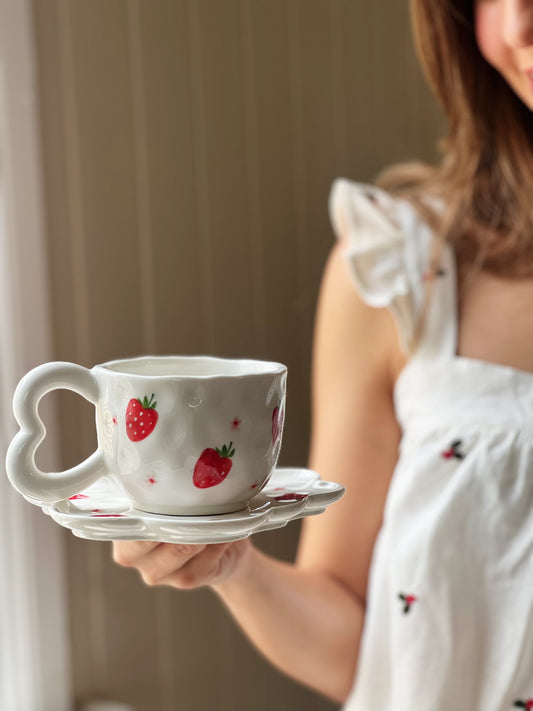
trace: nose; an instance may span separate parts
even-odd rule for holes
[[[510,46],[516,48],[525,47],[533,45],[533,0],[504,0],[503,35],[505,42]]]

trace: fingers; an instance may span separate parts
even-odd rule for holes
[[[229,576],[233,571],[250,543],[249,538],[236,542],[204,545],[180,544],[139,541],[121,541],[113,542],[113,559],[120,565],[137,569],[145,583],[150,586],[161,585],[168,585],[181,589],[190,589],[219,582]]]
[[[201,554],[193,557],[181,568],[159,582],[162,584],[169,585],[183,589],[192,589],[202,586],[219,583],[230,577],[251,545],[251,539],[247,538],[239,541],[208,545]]]
[[[113,541],[113,560],[118,564],[125,567],[134,567],[137,562],[160,544],[159,542],[147,541]]]
[[[113,558],[119,565],[136,568],[141,574],[146,583],[150,585],[156,585],[158,580],[184,565],[190,559],[206,547],[202,545],[176,544],[147,541],[122,541],[113,543]]]
[[[220,573],[221,564],[224,558],[224,555],[231,543],[221,543],[208,545],[202,553],[191,558],[178,570],[174,571],[168,576],[162,580],[162,584],[171,584],[182,589],[191,589],[205,585],[210,583],[213,577]]]
[[[137,561],[135,566],[140,573],[145,583],[150,586],[164,584],[163,581],[172,575],[177,573],[191,560],[203,553],[206,549],[205,545],[176,544],[170,543],[160,543],[157,547],[147,555]]]

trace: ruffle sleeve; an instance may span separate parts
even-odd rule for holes
[[[374,307],[386,307],[391,310],[396,324],[402,349],[408,354],[411,350],[424,296],[423,277],[427,256],[427,249],[424,240],[417,239],[416,218],[412,206],[373,186],[356,183],[343,179],[338,179],[333,183],[329,200],[330,217],[335,234],[344,246],[344,255],[349,267],[351,276],[363,301]]]

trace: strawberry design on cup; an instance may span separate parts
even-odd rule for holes
[[[533,710],[533,697],[532,699],[524,700],[516,700],[514,703],[514,707],[519,708],[526,709],[529,711]]]
[[[146,395],[142,400],[139,398],[132,398],[128,403],[125,420],[127,436],[133,442],[138,442],[143,440],[151,434],[157,424],[158,418],[158,413],[156,410],[157,403],[154,399],[153,393],[149,401]]]
[[[235,453],[232,442],[228,445],[224,444],[222,449],[205,448],[200,456],[195,466],[193,474],[193,483],[198,488],[209,488],[220,484],[227,476],[232,466],[231,458]]]

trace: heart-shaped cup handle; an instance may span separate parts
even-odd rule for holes
[[[38,412],[39,401],[47,393],[56,389],[66,389],[78,393],[95,405],[99,399],[99,386],[92,371],[76,364],[65,362],[53,362],[41,365],[28,372],[20,381],[15,391],[13,402],[13,411],[21,428],[10,444],[6,457],[6,472],[11,483],[29,502],[41,505],[65,499],[81,490],[108,473],[105,466],[102,451],[98,449],[82,463],[63,472],[51,473],[42,472],[35,464],[35,452],[45,437],[46,430]]]

